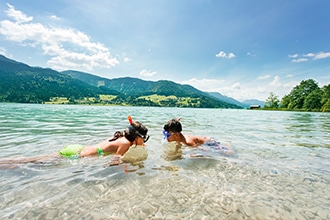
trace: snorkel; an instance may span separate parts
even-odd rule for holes
[[[133,121],[131,116],[129,114],[128,119],[129,122],[131,126],[133,122]]]
[[[130,116],[128,116],[128,120],[130,124],[128,128],[129,132],[132,134],[134,134],[139,137],[143,139],[144,143],[147,142],[150,136],[141,134],[133,123],[132,117]]]
[[[171,128],[170,129],[168,125],[165,125],[163,131],[162,132],[164,136],[165,141],[166,140],[171,136],[170,131],[171,131],[175,132]],[[181,118],[179,117],[176,121],[180,123]],[[175,120],[174,118],[173,120]]]
[[[164,130],[162,132],[164,136],[164,139],[166,139],[170,137],[170,133]]]

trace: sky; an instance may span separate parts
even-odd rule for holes
[[[169,80],[182,84],[189,84],[202,91],[217,92],[241,101],[251,99],[266,100],[271,92],[281,98],[286,95],[303,80],[314,79],[320,87],[330,84],[330,0],[230,0],[98,0],[93,1],[71,0],[54,0],[50,1],[38,0],[0,0],[0,54],[28,65],[54,69],[59,71],[74,70],[89,73],[109,79],[128,76],[150,81]]]

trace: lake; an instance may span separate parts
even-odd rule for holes
[[[330,219],[330,113],[322,113],[250,110],[141,107],[88,106],[76,105],[49,105],[0,103],[0,159],[34,157],[59,152],[65,145],[77,143],[87,145],[101,142],[118,130],[124,130],[128,125],[127,116],[131,115],[133,120],[141,122],[148,127],[150,138],[145,148],[140,147],[132,148],[132,159],[136,154],[143,153],[148,155],[147,159],[110,167],[106,166],[113,155],[85,158],[76,160],[64,159],[51,160],[47,162],[4,165],[0,165],[0,219],[7,219]],[[232,157],[213,151],[205,152],[210,156],[206,158],[192,158],[188,156],[197,150],[183,147],[181,159],[169,160],[165,157],[162,129],[164,124],[170,119],[179,117],[183,126],[183,133],[210,136],[224,143],[231,143],[236,152]]]

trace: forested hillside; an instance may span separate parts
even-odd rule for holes
[[[64,71],[62,73],[90,84],[95,86],[102,85],[106,87],[117,91],[125,95],[135,96],[156,94],[168,96],[172,95],[180,97],[194,97],[205,96],[209,98],[210,95],[195,88],[189,85],[183,85],[175,83],[171,81],[166,80],[152,81],[148,81],[136,78],[127,77],[111,79],[104,78],[93,75],[87,73],[75,71]]]
[[[116,91],[124,95],[122,102],[129,100],[130,104],[137,105],[167,106],[170,107],[191,107],[214,108],[243,108],[235,104],[225,102],[214,97],[189,85],[182,85],[166,80],[160,80],[155,82],[151,81],[147,81],[136,78],[127,77],[111,79],[107,79],[83,72],[73,71],[64,71],[62,73],[81,80],[94,86],[101,85]],[[146,97],[147,96],[156,97],[151,95],[166,96],[160,101]],[[174,95],[177,98],[173,98]]]
[[[8,59],[0,55],[0,101],[3,102],[37,103],[41,103],[47,101],[52,97],[66,97],[69,99],[79,99],[83,97],[93,97],[98,95],[96,94],[120,94],[105,87],[95,87],[66,75],[60,73],[51,69],[48,69],[36,67],[31,67],[25,64]]]
[[[128,77],[109,79],[82,72],[67,70],[69,71],[59,72],[48,68],[32,67],[22,63],[12,60],[0,55],[0,102],[36,103],[97,104],[148,106],[185,107],[208,108],[240,108],[247,107],[232,98],[216,93],[209,93],[203,92],[189,85],[181,85],[168,80],[150,81]],[[298,85],[293,88],[289,94],[284,96],[281,101],[274,93],[270,94],[265,103],[265,109],[272,109],[314,111],[330,111],[330,84],[320,88],[314,79],[304,80]]]
[[[163,80],[155,82],[128,77],[124,78],[110,79],[103,78],[90,74],[74,71],[65,71],[61,73],[48,68],[32,67],[25,64],[17,62],[0,55],[0,102],[39,103],[56,103],[77,104],[81,103],[86,104],[103,104],[151,106],[186,107],[209,108],[242,108],[239,106],[224,102],[213,97],[188,85],[182,85],[169,81]]]

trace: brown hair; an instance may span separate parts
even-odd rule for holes
[[[181,123],[177,120],[176,119],[172,119],[170,120],[164,125],[163,129],[168,132],[180,132],[182,131],[182,127]]]
[[[113,136],[109,141],[113,141],[116,140],[121,137],[124,137],[131,142],[132,142],[137,138],[135,137],[140,137],[144,139],[148,136],[147,135],[148,129],[141,123],[137,121],[135,122],[134,122],[126,129],[122,132],[120,131],[116,131]]]

